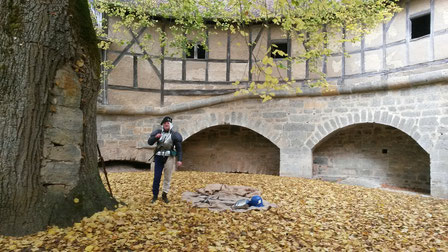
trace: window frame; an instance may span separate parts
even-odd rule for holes
[[[276,48],[272,47],[272,44],[274,44],[278,46],[278,44],[286,44],[286,52],[284,52],[288,54],[289,55],[287,57],[291,57],[290,52],[288,52],[288,48],[289,50],[290,48],[289,40],[287,39],[274,39],[270,40],[270,45],[271,49],[270,56],[271,57],[275,60],[284,60],[286,57],[280,56],[280,58],[278,54],[276,55],[272,55],[273,51],[277,49],[278,51],[278,48]]]
[[[205,49],[202,45],[201,43],[195,43],[193,46],[193,55],[187,56],[186,52],[185,54],[185,58],[191,60],[204,60],[208,59],[208,55],[206,50]],[[203,48],[204,52],[204,58],[198,58],[198,51],[200,45]]]
[[[432,31],[431,26],[431,14],[432,16],[431,10],[425,10],[420,12],[409,16],[409,21],[408,19],[409,25],[409,35],[410,41],[413,41],[426,38],[430,36],[431,36]],[[429,16],[429,28],[428,26],[429,33],[426,34],[415,38],[413,38],[413,23],[412,21],[418,18],[424,17],[425,16]]]

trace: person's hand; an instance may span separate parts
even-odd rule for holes
[[[157,133],[159,134],[156,134],[155,138],[158,139],[163,135],[161,133]]]
[[[177,167],[181,167],[182,165],[182,161],[177,161]]]

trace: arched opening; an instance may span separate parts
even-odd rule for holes
[[[363,123],[345,127],[334,132],[322,140],[313,150],[313,177],[329,180],[335,180],[349,178],[365,178],[379,183],[384,186],[404,188],[426,193],[430,193],[430,158],[428,153],[413,139],[403,132],[393,127],[380,124],[370,123]]]
[[[116,171],[124,170],[141,169],[149,169],[149,164],[145,162],[142,162],[134,160],[109,160],[104,162],[104,164],[107,170]],[[98,166],[101,172],[103,170],[102,163],[100,162],[99,161]]]
[[[183,166],[178,170],[189,171],[226,172],[239,173],[250,173],[275,175],[279,175],[280,157],[280,151],[278,147],[266,138],[252,130],[243,127],[230,125],[221,125],[204,129],[193,135],[184,141],[182,145],[184,154]]]

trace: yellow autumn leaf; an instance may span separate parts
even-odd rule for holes
[[[80,59],[76,61],[76,65],[80,68],[84,66],[84,61],[81,59]]]
[[[90,246],[85,247],[84,251],[93,251],[94,250],[94,246],[92,245],[88,245]]]

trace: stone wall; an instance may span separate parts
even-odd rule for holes
[[[198,171],[221,172],[252,173],[279,175],[280,152],[278,147],[271,143],[268,139],[249,129],[237,126],[223,125],[205,129],[193,135],[183,142],[184,158],[183,166],[180,170]]]
[[[371,83],[361,92],[363,84],[343,94],[326,96],[307,93],[303,95],[279,97],[269,102],[262,103],[260,99],[242,99],[233,96],[210,98],[197,103],[187,103],[183,106],[168,106],[156,109],[148,107],[138,108],[131,108],[124,106],[99,106],[98,125],[98,137],[106,159],[134,159],[140,161],[146,161],[151,151],[146,143],[149,133],[155,128],[160,127],[160,122],[164,115],[173,116],[175,127],[187,141],[189,137],[205,129],[219,125],[234,125],[251,129],[268,139],[280,149],[280,175],[291,176],[312,177],[312,151],[325,137],[344,127],[361,123],[378,123],[396,128],[416,141],[420,147],[430,154],[431,164],[431,191],[432,195],[448,196],[448,87],[448,81],[426,85],[440,74],[445,78],[448,74],[447,70],[436,70],[432,72],[429,70],[421,76],[408,74],[403,83],[381,82],[376,85]],[[421,78],[426,81],[417,81]]]
[[[313,150],[313,177],[328,179],[355,177],[369,178],[385,184],[414,189],[425,192],[430,192],[430,164],[429,155],[410,137],[396,128],[378,124],[371,123],[367,124],[359,124],[347,127],[339,130],[329,136],[318,146]]]
[[[81,84],[76,73],[70,66],[67,65],[56,71],[55,84],[50,93],[49,101],[50,103],[48,116],[45,121],[44,141],[43,154],[41,164],[40,179],[50,191],[68,192],[76,186],[79,180],[79,173],[82,160],[81,147],[83,143],[83,112],[80,108],[81,104]]]

